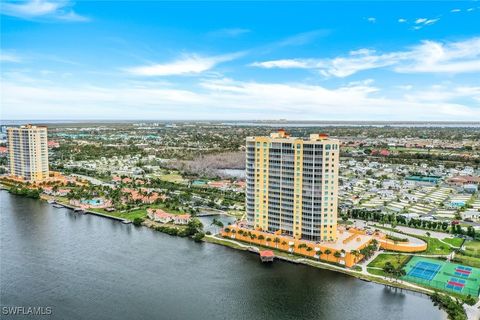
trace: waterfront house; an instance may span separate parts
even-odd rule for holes
[[[187,214],[183,214],[179,215],[173,215],[173,220],[174,224],[176,224],[185,225],[189,223],[191,219],[191,215]]]
[[[168,223],[172,222],[172,223],[181,225],[185,225],[189,223],[191,219],[191,215],[187,214],[181,214],[177,215],[168,213],[162,210],[163,209],[158,209],[148,208],[147,211],[147,216],[152,220],[158,222],[164,223]]]

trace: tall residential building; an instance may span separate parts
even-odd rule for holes
[[[337,218],[339,151],[339,140],[331,139],[325,134],[311,134],[309,138],[290,137],[283,129],[269,136],[247,137],[246,146],[246,204],[248,225],[256,229],[274,232],[278,231],[295,237],[315,241],[337,240]]]
[[[38,126],[26,125],[24,126],[7,128],[8,153],[10,175],[16,177],[22,178],[28,181],[40,181],[49,177],[48,155],[47,134],[47,127],[43,126]]]

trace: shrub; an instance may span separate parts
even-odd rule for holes
[[[198,242],[202,241],[203,237],[204,239],[205,233],[201,232],[196,232],[198,233],[195,233],[193,237],[194,241]]]
[[[134,224],[132,225],[139,226],[143,223],[144,219],[139,217],[137,217],[135,218],[134,219],[132,223]]]

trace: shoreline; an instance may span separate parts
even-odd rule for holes
[[[393,288],[423,294],[430,297],[437,291],[431,290],[402,280],[396,281],[386,279],[386,277],[367,273],[362,273],[362,271],[348,270],[342,267],[327,263],[314,260],[300,256],[288,254],[278,250],[269,248],[270,250],[274,251],[275,255],[279,260],[295,264],[301,264],[316,268],[329,270],[351,276],[360,280],[386,286],[391,289]],[[234,240],[224,238],[220,236],[211,234],[213,235],[205,235],[201,241],[243,251],[247,251],[253,253],[258,254],[259,249],[255,246]],[[476,320],[480,319],[480,313],[478,309],[474,309],[480,302],[479,300],[474,306],[470,306],[463,302],[463,307],[467,315],[467,320]],[[124,223],[127,221],[131,224],[130,220],[104,214],[97,212],[86,210],[81,210],[86,214],[90,214],[109,219]],[[72,211],[80,208],[70,205],[66,205],[62,203],[57,203]],[[142,222],[142,226],[146,227],[157,232],[153,225],[147,225]],[[0,190],[6,191],[12,195],[16,195],[10,193],[8,188],[0,184]],[[49,200],[41,197],[33,200],[39,200],[47,202]],[[443,292],[438,292],[455,299],[458,299]],[[447,315],[446,311],[442,309]]]

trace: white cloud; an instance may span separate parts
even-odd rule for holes
[[[159,76],[182,75],[189,75],[200,74],[211,69],[220,63],[232,60],[240,57],[244,53],[233,53],[233,54],[205,57],[194,54],[184,55],[181,58],[171,62],[160,64],[156,64],[127,68],[124,70],[131,74],[139,76]]]
[[[456,42],[446,42],[426,41],[405,51],[398,51],[383,53],[376,53],[376,51],[369,49],[362,49],[349,52],[348,55],[327,59],[315,59],[311,58],[305,59],[288,59],[259,62],[252,63],[251,66],[266,68],[297,68],[317,70],[321,74],[325,76],[346,77],[354,74],[363,70],[368,70],[378,68],[391,67],[395,71],[401,73],[465,73],[480,72],[480,37]]]
[[[414,114],[416,120],[467,120],[480,117],[480,100],[467,105],[455,102],[455,97],[476,99],[479,95],[479,87],[459,87],[434,89],[445,94],[427,96],[424,90],[409,91],[407,96],[398,98],[387,97],[369,80],[335,88],[327,88],[317,85],[309,85],[297,83],[265,83],[237,81],[229,79],[217,79],[215,80],[202,80],[197,87],[188,90],[149,85],[145,87],[120,85],[112,87],[84,86],[68,87],[61,85],[27,83],[22,85],[11,81],[2,81],[2,102],[5,111],[4,118],[16,119],[28,117],[47,119],[67,117],[79,119],[91,118],[156,119],[267,119],[282,117],[291,119],[370,120],[411,120]]]
[[[449,12],[456,13],[461,12],[461,9],[453,9]]]
[[[444,43],[432,41],[425,41],[420,45],[415,47],[409,52],[404,53],[405,56],[404,63],[397,66],[395,70],[398,72],[407,73],[465,73],[480,72],[480,37],[463,41]]]
[[[2,2],[0,5],[0,14],[26,19],[50,19],[67,21],[78,22],[89,21],[89,18],[79,15],[72,10],[73,3],[67,0],[54,1],[46,0],[31,0],[23,2]]]
[[[310,66],[309,62],[305,60],[286,59],[284,60],[278,60],[262,62],[255,62],[251,64],[250,65],[250,66],[266,68],[309,68]]]
[[[443,85],[435,85],[421,91],[416,92],[405,95],[406,100],[412,101],[425,102],[445,102],[454,101],[461,98],[473,99],[480,103],[480,86],[460,86],[451,88],[451,86]]]
[[[376,23],[376,18],[374,17],[369,17],[368,16],[367,21],[371,23]]]
[[[436,22],[440,20],[440,18],[429,19],[427,18],[419,18],[415,20],[415,24],[416,24],[413,28],[414,30],[418,30],[426,26],[432,25],[436,23]]]
[[[22,59],[18,56],[17,55],[3,52],[0,52],[0,62],[10,62],[17,63],[22,61]]]
[[[407,20],[403,18],[399,18],[398,21],[400,23],[406,23],[407,21]]]

